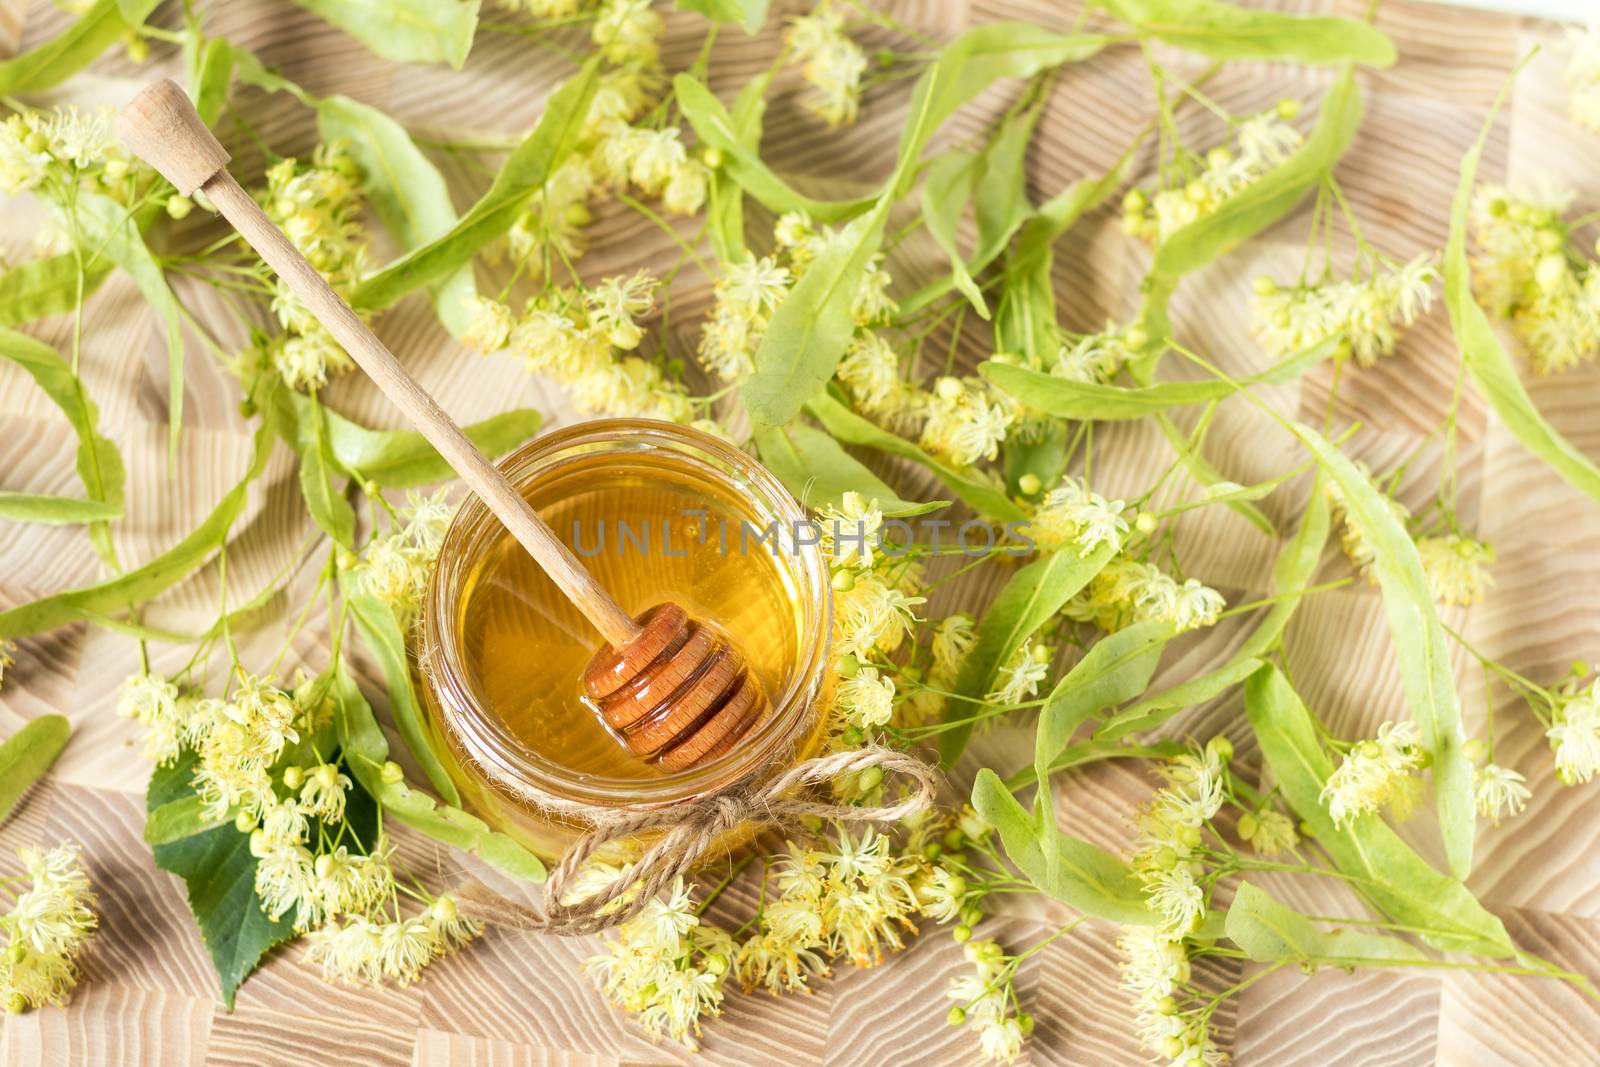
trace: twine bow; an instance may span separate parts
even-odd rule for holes
[[[690,804],[629,815],[591,830],[571,847],[547,880],[543,915],[506,898],[475,882],[454,891],[474,917],[489,923],[534,932],[576,936],[596,933],[627,921],[678,878],[696,866],[723,834],[748,824],[785,826],[809,817],[845,822],[896,821],[925,810],[933,800],[938,778],[933,767],[909,754],[875,746],[805,760],[771,781],[754,787],[734,788]],[[888,775],[900,773],[916,781],[916,790],[895,805],[867,807],[807,799],[794,793],[802,787],[875,766]],[[563,902],[566,887],[595,853],[612,842],[662,827],[667,832],[629,868],[597,892],[570,903]]]

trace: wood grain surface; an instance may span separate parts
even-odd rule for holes
[[[21,843],[80,840],[101,901],[102,928],[73,1003],[0,1022],[0,1062],[7,1066],[160,1064],[629,1065],[666,1063],[875,1065],[976,1063],[971,1035],[944,1026],[946,980],[962,967],[958,945],[933,933],[869,972],[846,968],[803,998],[731,994],[697,1056],[649,1041],[591,990],[578,969],[596,943],[489,935],[406,990],[349,990],[323,984],[295,947],[274,954],[226,1013],[177,879],[155,869],[141,835],[146,776],[132,724],[113,715],[116,685],[136,664],[130,640],[78,624],[25,642],[0,691],[0,736],[47,710],[69,715],[76,734],[55,770],[0,830],[0,871]],[[1518,57],[1539,44],[1488,144],[1484,180],[1522,180],[1547,170],[1578,190],[1582,209],[1600,208],[1600,140],[1566,121],[1561,27],[1532,19],[1389,1],[1377,18],[1401,49],[1396,68],[1360,74],[1369,116],[1339,175],[1370,239],[1397,259],[1442,247],[1458,162]],[[1255,1066],[1587,1065],[1600,1062],[1600,1007],[1559,984],[1509,976],[1325,971],[1311,976],[1283,970],[1250,987],[1219,1016],[1222,1040],[1239,1064]],[[1462,418],[1462,518],[1499,550],[1495,588],[1483,604],[1445,616],[1483,650],[1534,679],[1556,679],[1572,658],[1600,655],[1600,512],[1521,449],[1469,390]],[[174,475],[166,467],[165,349],[151,312],[125,277],[112,276],[85,308],[83,375],[130,467],[126,518],[113,528],[123,561],[146,560],[194,526],[248,463],[249,441],[232,380],[190,336],[184,430]],[[203,3],[207,28],[252,49],[313,93],[341,92],[389,111],[420,137],[519,136],[569,65],[519,36],[483,31],[464,71],[389,64],[286,0]],[[1498,758],[1524,772],[1536,794],[1526,815],[1481,831],[1471,886],[1526,947],[1565,967],[1600,977],[1600,787],[1560,786],[1539,726],[1497,692]],[[1362,424],[1346,449],[1383,472],[1416,453],[1398,492],[1403,502],[1421,506],[1437,486],[1439,450],[1428,437],[1448,405],[1457,365],[1442,307],[1436,305],[1393,357],[1340,383],[1338,416]],[[1287,638],[1296,684],[1335,730],[1356,737],[1405,712],[1377,591],[1360,585],[1315,597],[1297,615]],[[1107,1065],[1143,1063],[1115,977],[1114,929],[1092,921],[1027,962],[1018,989],[1038,1023],[1025,1063]],[[1137,51],[1122,48],[1059,75],[1028,160],[1034,201],[1114,162],[1153,107]],[[860,193],[887,174],[910,88],[905,79],[869,91],[858,126],[830,134],[798,105],[799,86],[787,74],[775,86],[763,152],[801,189],[820,197]],[[518,404],[543,408],[556,426],[576,418],[559,390],[504,357],[478,358],[448,341],[424,299],[409,299],[379,320],[378,332],[454,417],[469,421]],[[1245,333],[1242,310],[1253,275],[1296,271],[1309,217],[1304,210],[1182,287],[1174,311],[1184,338],[1235,374],[1268,362]],[[1064,323],[1085,330],[1130,314],[1147,257],[1104,211],[1074,229],[1059,244],[1055,278]],[[0,488],[76,496],[70,430],[23,373],[0,366]],[[280,448],[229,551],[229,587],[241,602],[293,560],[310,527]],[[1178,542],[1184,568],[1240,602],[1262,593],[1277,543],[1222,507],[1185,514]],[[99,567],[81,531],[0,524],[0,607],[96,579]],[[1153,784],[1139,766],[1117,761],[1069,773],[1058,791],[1058,817],[1077,834],[1119,851],[1127,842],[1126,816]],[[1237,482],[1259,481],[1300,460],[1286,436],[1246,404],[1223,406],[1207,441],[1210,459]],[[1079,7],[1065,0],[895,0],[896,16],[941,39],[984,21],[1020,17],[1065,30]],[[608,205],[598,211],[585,270],[596,276],[675,260],[673,241],[637,214]],[[1095,482],[1108,495],[1143,488],[1172,458],[1153,426],[1115,423],[1096,435]],[[1283,95],[1318,100],[1333,74],[1278,64],[1238,64],[1211,81],[1206,92],[1235,113],[1260,109]],[[1589,456],[1600,459],[1600,367],[1529,382],[1540,409]],[[160,46],[143,66],[115,51],[41,101],[120,105],[148,78],[182,73],[175,50]],[[238,116],[280,153],[306,152],[316,137],[310,114],[287,98],[238,90]],[[1251,620],[1233,619],[1172,646],[1155,681],[1164,688],[1229,655]],[[726,97],[772,59],[777,23],[756,37],[722,33],[711,82]],[[1012,898],[979,932],[1019,950],[1069,916],[1038,898]],[[149,621],[193,630],[214,618],[219,576],[206,570],[163,597]],[[1228,734],[1247,769],[1260,761],[1234,692],[1177,720],[1177,734]],[[60,31],[69,17],[43,0],[0,0],[0,43],[30,47]],[[955,796],[982,762],[1008,771],[1027,760],[1032,734],[1017,725],[983,734],[952,780]],[[1330,366],[1262,393],[1279,412],[1320,418],[1330,394]],[[687,357],[710,282],[691,271],[679,278],[669,349]],[[440,884],[467,868],[513,896],[534,894],[408,836],[405,859]],[[330,405],[372,426],[398,424],[374,388],[349,378],[329,390]],[[946,144],[979,134],[1015,99],[1016,83],[988,90],[940,135]],[[245,336],[210,290],[175,279],[181,301],[228,346]],[[1272,893],[1312,914],[1357,913],[1325,884],[1277,878]],[[0,211],[0,248],[11,262],[29,256],[38,216],[19,199]],[[892,268],[908,290],[944,268],[921,234],[899,247]],[[698,15],[668,14],[667,63],[686,66],[704,33]],[[1462,655],[1455,662],[1470,732],[1481,732],[1485,679]],[[1002,573],[944,587],[931,612],[982,604]],[[269,662],[284,640],[282,618],[244,635],[246,661]],[[292,638],[287,662],[322,666],[326,635],[313,627]],[[464,205],[485,180],[454,157],[436,157]],[[1264,502],[1279,528],[1291,528],[1305,497],[1303,483]],[[1202,147],[1221,132],[1217,120],[1193,106],[1182,111],[1186,134]],[[1356,0],[1285,0],[1290,11],[1361,14]],[[748,915],[753,887],[739,881],[717,905],[717,915]],[[72,324],[63,316],[27,328],[62,347]],[[1427,813],[1402,831],[1437,860]],[[188,651],[156,645],[154,669],[175,673]],[[883,465],[908,496],[923,488],[913,473]],[[970,332],[958,355],[967,366],[985,355]],[[315,567],[295,581],[287,603],[301,604]],[[175,27],[179,6],[166,3],[153,21]],[[1206,977],[1221,988],[1240,979],[1237,967]],[[261,166],[246,150],[238,164],[247,181]],[[1324,577],[1347,573],[1331,551]],[[867,47],[894,39],[874,29]]]

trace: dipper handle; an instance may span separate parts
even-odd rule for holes
[[[368,375],[475,492],[613,648],[623,648],[638,635],[640,629],[570,551],[515,488],[403,368],[395,357],[226,170],[231,158],[204,123],[180,86],[165,78],[144,88],[119,115],[114,126],[121,141],[187,196],[201,190]]]

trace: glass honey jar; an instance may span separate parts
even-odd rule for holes
[[[580,835],[610,817],[691,802],[739,783],[757,783],[814,754],[821,741],[820,707],[831,623],[829,568],[814,539],[795,535],[806,514],[775,478],[739,449],[704,432],[662,421],[619,419],[584,422],[535,440],[501,461],[503,472],[624,608],[634,615],[667,600],[728,633],[765,689],[770,705],[765,715],[724,755],[682,771],[669,771],[633,756],[582,698],[581,673],[602,640],[513,538],[474,496],[464,502],[445,536],[423,604],[414,651],[432,744],[469,805],[485,820],[546,858],[556,858]],[[638,842],[625,842],[607,859],[625,858]]]

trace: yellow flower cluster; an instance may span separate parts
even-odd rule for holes
[[[1397,724],[1386,722],[1380,726],[1376,738],[1358,742],[1351,747],[1322,790],[1321,798],[1336,826],[1342,826],[1363,815],[1374,813],[1387,806],[1396,819],[1405,819],[1415,807],[1421,789],[1417,773],[1428,763],[1429,755],[1422,745],[1420,730],[1415,722],[1407,721]]]
[[[1203,833],[1227,798],[1227,765],[1232,756],[1232,744],[1219,736],[1201,749],[1182,754],[1157,768],[1165,783],[1135,816],[1136,846],[1131,863],[1158,923],[1124,927],[1118,940],[1123,989],[1133,995],[1138,1034],[1144,1047],[1176,1064],[1218,1064],[1224,1058],[1211,1033],[1208,1008],[1186,1008],[1182,1002],[1191,969],[1186,939],[1198,926],[1207,908]]]
[[[1201,159],[1181,159],[1165,187],[1154,191],[1131,189],[1123,199],[1123,231],[1157,247],[1180,228],[1215,212],[1219,206],[1289,159],[1303,140],[1297,131],[1286,123],[1299,113],[1298,101],[1284,100],[1271,109],[1241,121],[1235,133],[1235,147],[1216,146]]]
[[[1554,754],[1558,775],[1564,783],[1571,785],[1589,782],[1600,769],[1600,680],[1585,688],[1578,688],[1575,681],[1570,681],[1555,694],[1556,704],[1552,722],[1546,733]]]
[[[1179,632],[1210,626],[1217,621],[1226,603],[1222,595],[1192,577],[1180,582],[1161,571],[1155,564],[1120,556],[1111,560],[1063,609],[1063,613],[1076,621],[1089,622],[1108,632],[1114,632],[1134,623],[1154,619],[1166,620]]]
[[[463,341],[483,353],[506,349],[523,358],[530,370],[547,373],[566,386],[579,409],[591,414],[639,416],[684,423],[693,421],[693,409],[682,384],[669,379],[659,363],[628,353],[640,346],[645,334],[638,321],[652,311],[657,280],[642,270],[630,277],[614,276],[581,293],[568,289],[551,289],[530,302],[520,318],[498,301],[480,298],[475,301],[471,328]]]
[[[0,1003],[13,1015],[44,1004],[64,1005],[79,976],[78,960],[98,925],[93,896],[76,845],[65,844],[46,851],[31,847],[19,848],[17,853],[24,865],[30,886],[20,893],[7,889],[14,902],[10,910],[0,917],[0,931],[5,937],[5,948],[0,957]],[[0,878],[0,887],[23,880],[19,878]]]
[[[945,996],[958,1002],[946,1017],[951,1024],[971,1027],[977,1035],[981,1054],[989,1060],[1010,1064],[1020,1056],[1024,1040],[1033,1032],[1033,1018],[1017,1009],[1014,982],[1016,962],[992,939],[968,941],[963,948],[964,957],[973,969],[949,981]]]
[[[1402,265],[1386,269],[1378,266],[1367,277],[1309,285],[1282,286],[1266,276],[1256,279],[1251,307],[1251,332],[1269,353],[1281,357],[1335,338],[1341,339],[1360,366],[1372,366],[1380,356],[1393,353],[1401,329],[1410,325],[1431,306],[1438,273],[1431,255],[1421,255]]]
[[[150,172],[134,162],[112,136],[110,108],[81,109],[75,105],[48,111],[22,111],[0,122],[0,192],[11,194],[36,190],[60,202],[71,189],[103,194],[126,206],[132,203],[139,188],[148,183]]]
[[[1600,133],[1600,21],[1593,21],[1584,30],[1572,29],[1567,32],[1572,54],[1563,76],[1569,91],[1569,114],[1573,122],[1595,133]]]
[[[1103,544],[1119,545],[1129,528],[1125,515],[1129,507],[1121,500],[1109,500],[1090,490],[1084,482],[1070,475],[1064,475],[1060,484],[1044,497],[1021,532],[1042,549],[1054,549],[1071,544],[1081,556],[1087,556]]]
[[[324,979],[352,985],[364,982],[377,986],[387,979],[403,986],[413,983],[428,964],[467,943],[481,932],[481,924],[461,914],[454,898],[445,894],[433,899],[420,915],[376,921],[365,915],[354,915],[342,922],[331,920],[308,935],[307,961],[321,964]]]
[[[1499,316],[1509,318],[1537,373],[1559,372],[1592,359],[1600,352],[1600,272],[1593,261],[1577,254],[1571,240],[1571,227],[1562,219],[1572,202],[1572,193],[1547,185],[1515,195],[1500,185],[1483,185],[1476,192],[1472,206],[1472,231],[1476,249],[1471,261],[1478,296]]]
[[[810,90],[803,102],[831,127],[852,124],[856,119],[859,108],[861,78],[868,65],[866,54],[846,35],[844,18],[830,0],[821,0],[810,14],[793,18],[785,36],[785,42],[791,54],[791,62],[799,67]]]
[[[1420,538],[1415,544],[1434,599],[1442,604],[1464,606],[1480,602],[1493,581],[1488,569],[1496,561],[1496,552],[1488,544],[1463,535],[1453,534]]]
[[[445,533],[455,512],[455,506],[446,500],[447,489],[441,488],[428,497],[409,490],[406,501],[388,535],[372,538],[362,551],[362,559],[350,572],[355,586],[387,603],[403,626],[414,618]]]
[[[338,293],[348,298],[365,270],[366,249],[359,220],[362,204],[360,170],[343,144],[319,145],[308,165],[291,158],[282,159],[267,171],[265,188],[257,194],[264,210]],[[284,332],[263,343],[265,349],[246,353],[239,367],[247,373],[258,369],[263,360],[293,389],[315,391],[354,366],[347,354],[280,278],[273,276],[272,308]]]

